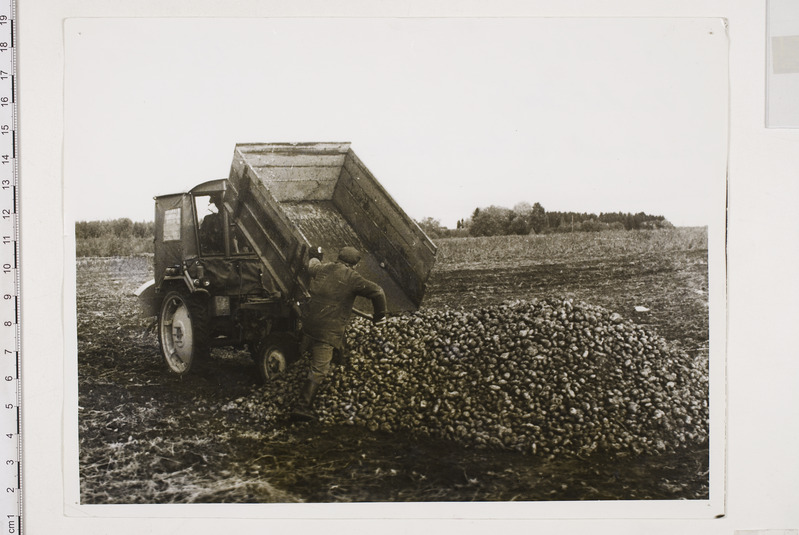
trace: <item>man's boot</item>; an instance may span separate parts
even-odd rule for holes
[[[321,383],[313,379],[309,378],[304,384],[301,390],[299,399],[295,408],[292,412],[292,417],[299,420],[311,421],[315,419],[312,407],[313,401]]]

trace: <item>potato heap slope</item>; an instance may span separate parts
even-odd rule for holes
[[[702,443],[708,439],[708,371],[706,358],[694,359],[650,331],[599,307],[557,300],[533,301],[485,307],[474,311],[427,310],[391,319],[387,326],[376,327],[363,320],[355,320],[348,334],[350,364],[335,371],[329,385],[321,392],[318,401],[320,420],[331,423],[349,423],[390,432],[402,431],[450,439],[479,447],[496,447],[543,455],[584,456],[597,452],[623,454],[654,454],[672,452],[688,445]]]

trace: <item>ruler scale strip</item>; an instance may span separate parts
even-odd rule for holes
[[[0,5],[0,397],[0,508],[0,533],[16,535],[22,532],[22,465],[21,354],[21,302],[19,252],[20,248],[19,215],[19,170],[17,160],[18,127],[16,78],[17,69],[15,24],[16,10],[15,0]]]

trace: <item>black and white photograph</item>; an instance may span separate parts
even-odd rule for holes
[[[722,512],[726,208],[728,142],[729,30],[723,18],[586,18],[72,19],[65,21],[64,224],[74,230],[74,403],[75,445],[71,505],[432,503],[489,505],[578,503],[603,516],[602,505],[657,506],[652,514],[715,515]]]
[[[799,12],[792,0],[612,0],[459,2],[270,0],[139,0],[132,2],[13,0],[0,8],[0,162],[3,245],[0,408],[4,528],[8,533],[101,535],[255,533],[488,533],[790,535],[797,533],[798,362],[794,336],[799,295],[795,170],[799,167]]]

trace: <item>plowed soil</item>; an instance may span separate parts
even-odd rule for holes
[[[133,290],[152,276],[151,257],[78,259],[77,266],[79,417],[81,499],[83,503],[209,503],[439,501],[644,500],[707,499],[709,486],[707,445],[696,445],[674,455],[563,460],[495,450],[468,449],[445,441],[376,432],[353,426],[342,427],[284,421],[271,428],[258,428],[225,409],[226,404],[261,388],[254,365],[246,353],[214,348],[209,362],[181,379],[169,373],[163,364],[155,334],[147,330],[149,321],[139,316]],[[653,329],[691,354],[708,354],[707,249],[690,248],[608,255],[600,259],[574,255],[572,259],[550,263],[503,261],[464,263],[440,259],[430,279],[424,307],[468,308],[515,299],[562,297],[602,306]]]

